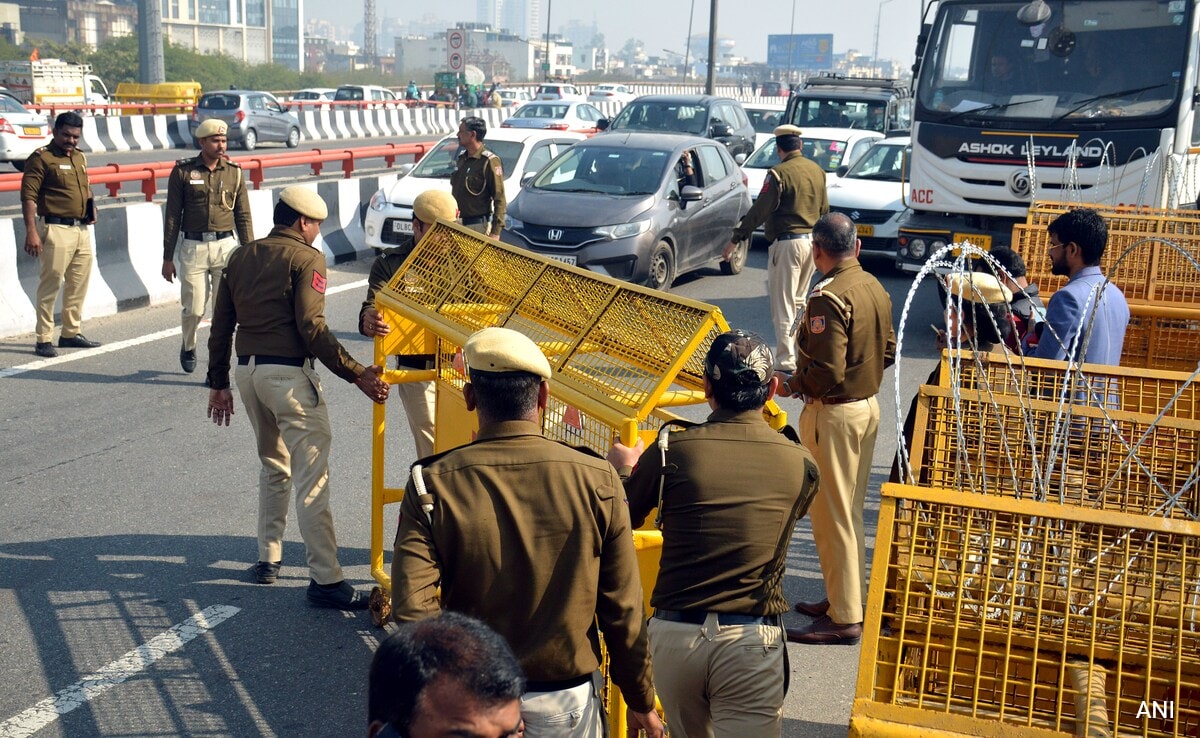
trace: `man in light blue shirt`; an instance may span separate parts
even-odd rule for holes
[[[1049,256],[1052,274],[1070,277],[1066,285],[1052,296],[1046,311],[1044,328],[1033,355],[1041,358],[1113,365],[1119,365],[1130,312],[1126,299],[1119,288],[1105,277],[1099,265],[1107,243],[1107,226],[1097,211],[1087,208],[1075,208],[1056,218],[1048,227],[1050,238]]]

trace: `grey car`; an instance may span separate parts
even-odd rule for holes
[[[230,143],[240,145],[246,150],[253,150],[261,142],[283,142],[290,148],[298,147],[301,137],[300,123],[296,116],[284,109],[283,105],[270,93],[258,91],[229,90],[206,93],[198,101],[189,123],[189,130],[195,143],[195,131],[204,120],[215,118],[225,121],[229,125],[227,138]]]
[[[755,150],[755,130],[741,103],[731,98],[705,95],[646,95],[637,98],[625,106],[614,119],[600,121],[600,128],[612,131],[629,131],[672,132],[707,137],[722,142],[739,164]]]
[[[666,290],[678,275],[716,264],[727,274],[738,274],[745,265],[748,245],[743,242],[728,261],[722,261],[722,251],[738,221],[751,206],[743,173],[723,145],[710,139],[670,134],[614,132],[582,141],[554,159],[527,182],[509,206],[501,240],[531,251],[616,278]],[[685,178],[680,162],[686,152],[694,159],[693,173]]]

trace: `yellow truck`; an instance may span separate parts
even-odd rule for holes
[[[0,86],[23,103],[33,105],[104,105],[110,102],[109,92],[103,81],[92,73],[91,65],[84,64],[73,64],[57,59],[39,60],[16,60],[0,61]]]

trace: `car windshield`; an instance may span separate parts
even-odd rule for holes
[[[847,171],[846,177],[851,178],[898,182],[907,179],[907,170],[908,158],[905,152],[905,144],[875,144]]]
[[[335,93],[334,99],[340,101],[360,101],[364,99],[364,91],[359,88],[339,88]]]
[[[802,138],[802,152],[805,157],[815,162],[826,172],[834,172],[840,165],[848,147],[847,142],[842,140],[814,138]],[[757,168],[764,169],[769,168],[779,163],[774,143],[760,147],[743,165],[743,168]]]
[[[807,96],[812,93],[802,93],[806,96],[798,99],[790,123],[802,127],[837,127],[863,129],[884,132],[887,106],[885,100],[877,102],[830,97]]]
[[[754,129],[758,133],[763,133],[772,134],[779,125],[784,111],[757,109],[746,107],[746,112],[749,117]]]
[[[26,113],[30,112],[15,99],[6,95],[0,95],[0,112],[9,113]]]
[[[297,100],[318,100],[323,98],[323,93],[311,92],[299,92],[293,98]]]
[[[426,154],[408,176],[431,178],[449,179],[455,168],[455,160],[460,148],[457,139],[452,138],[441,141],[433,150]],[[486,141],[486,148],[500,158],[503,169],[507,172],[511,172],[520,156],[525,144],[520,142],[498,141]]]
[[[203,96],[199,102],[198,107],[205,110],[228,110],[238,108],[240,103],[240,96],[231,94],[215,94]]]
[[[692,104],[645,101],[641,102],[635,101],[624,108],[611,124],[610,129],[680,132],[704,136],[707,130],[707,111],[705,107]]]
[[[662,182],[672,154],[668,151],[606,147],[581,147],[577,145],[553,161],[531,184],[534,188],[559,192],[596,193],[619,195],[644,195],[656,192]]]
[[[569,109],[569,105],[557,104],[549,104],[531,103],[521,107],[510,117],[517,118],[560,119],[566,116]]]

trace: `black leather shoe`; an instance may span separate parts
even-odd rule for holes
[[[36,342],[34,353],[39,356],[49,358],[58,356],[58,352],[50,342]]]
[[[259,561],[254,565],[253,570],[255,581],[260,584],[272,584],[276,582],[281,565],[281,562],[271,562]]]
[[[353,611],[366,609],[369,604],[369,597],[358,591],[352,586],[344,581],[326,585],[320,585],[311,579],[307,589],[306,597],[309,604],[314,607]]]
[[[180,349],[180,363],[183,370],[188,373],[194,372],[196,365],[196,354],[195,350],[188,350]]]
[[[795,603],[794,608],[795,612],[817,618],[824,616],[827,612],[829,607],[829,603],[828,599],[824,599],[818,602],[799,602]]]
[[[85,338],[81,333],[77,335],[69,338],[60,336],[58,343],[59,348],[94,348],[103,345],[99,342],[91,341]]]
[[[786,629],[787,641],[812,645],[854,645],[860,642],[862,635],[862,623],[856,623],[843,625],[835,623],[827,616],[823,616],[804,629]]]

